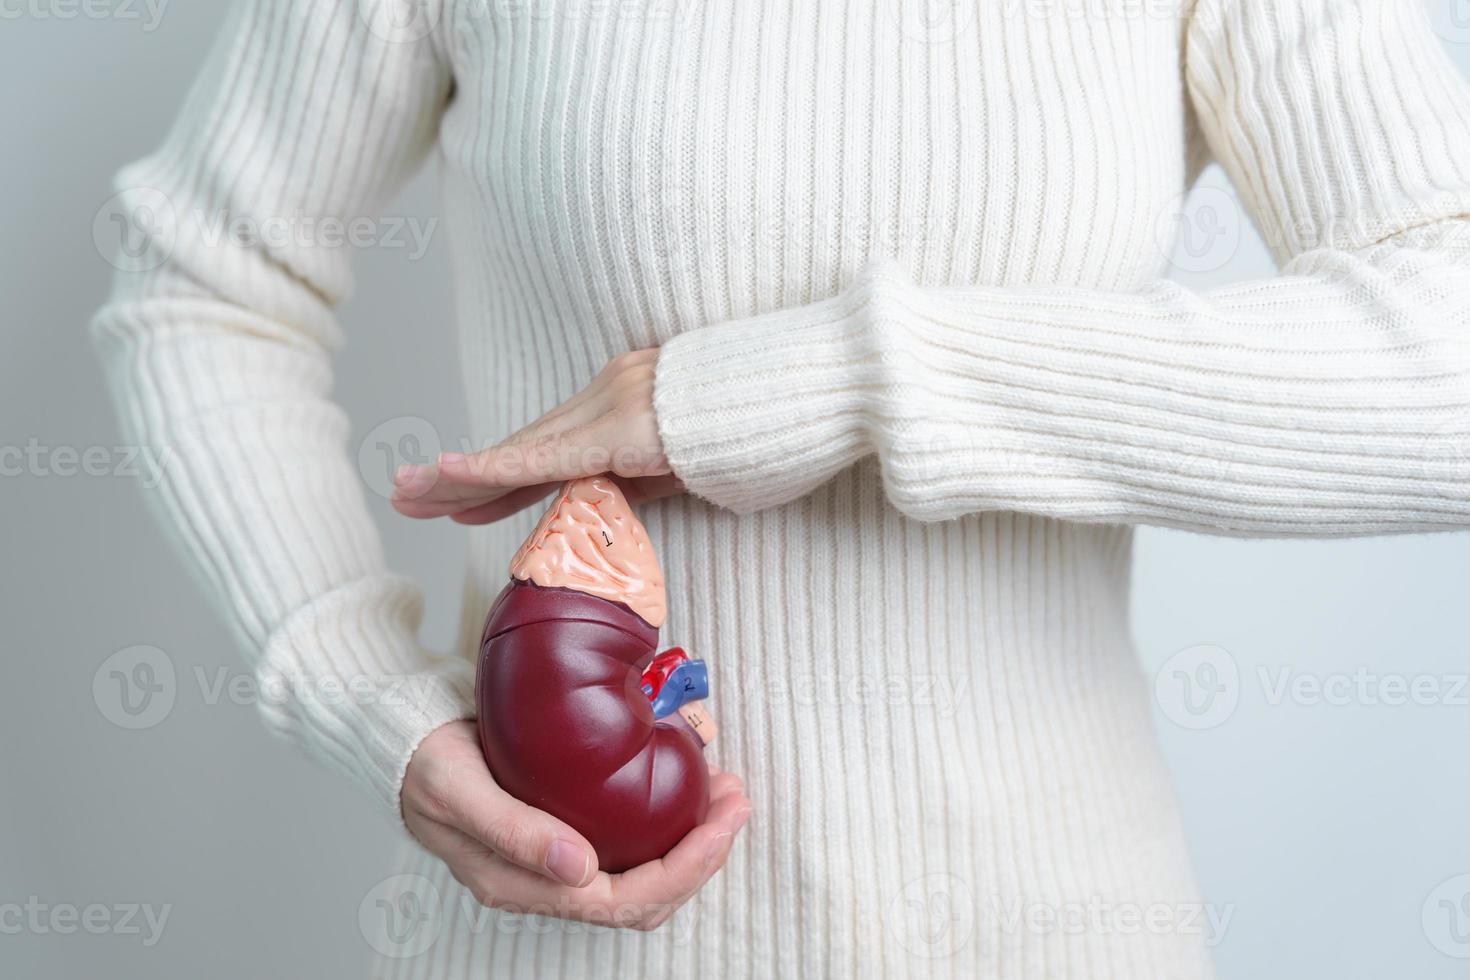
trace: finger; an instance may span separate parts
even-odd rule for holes
[[[685,489],[683,482],[673,472],[659,475],[636,477],[615,477],[616,481],[623,490],[625,496],[631,504],[637,504],[683,493]]]
[[[406,464],[398,467],[394,474],[392,500],[396,507],[401,502],[409,502],[416,501],[431,489],[437,481],[437,467],[433,464]]]
[[[576,424],[509,439],[497,445],[470,455],[450,454],[439,459],[440,481],[454,488],[480,488],[503,489],[570,480],[603,472],[610,468],[611,456],[609,440],[616,419],[605,414],[596,414]]]
[[[534,872],[571,886],[583,886],[593,878],[597,870],[597,859],[592,846],[582,835],[561,821],[512,797],[491,781],[461,780],[448,800],[448,814],[434,818],[465,833],[508,861]]]
[[[722,799],[726,794],[733,794],[740,797],[740,805],[745,813],[737,815],[738,824],[727,840],[732,847],[734,837],[748,820],[752,803],[744,794],[744,786],[739,777],[731,773],[719,773],[711,782],[711,792],[712,800]],[[706,861],[706,866],[696,891],[704,885],[722,867],[729,856],[730,847],[726,846],[723,852]]]
[[[612,878],[605,873],[597,873],[588,885],[581,887],[563,885],[509,862],[477,840],[452,827],[430,821],[431,826],[414,828],[414,832],[430,851],[444,860],[456,879],[469,890],[476,901],[483,905],[509,911],[533,913],[609,926],[631,927],[660,910],[650,912],[615,903],[612,893]]]
[[[596,874],[586,886],[578,888],[560,884],[511,863],[475,839],[444,825],[416,832],[430,850],[442,857],[481,904],[508,910],[528,912],[622,928],[652,929],[661,924],[714,874],[728,856],[731,842],[748,815],[749,803],[739,791],[740,779],[732,776],[711,787],[716,792],[709,818],[675,847],[693,862],[695,850],[704,846],[703,871],[683,876],[669,875],[664,858],[620,875]]]
[[[666,855],[613,877],[614,896],[618,903],[642,908],[662,910],[665,916],[694,893],[712,870],[723,864],[733,843],[734,836],[745,823],[750,813],[750,802],[738,788],[740,780],[732,774],[724,773],[712,782],[712,801],[706,821],[693,829]]]
[[[416,518],[431,518],[464,514],[477,508],[495,503],[510,495],[520,492],[515,506],[499,516],[506,516],[532,503],[560,484],[553,482],[525,487],[513,486],[492,486],[467,474],[458,454],[445,454],[434,466],[404,467],[395,478],[396,482],[391,503],[400,514]],[[500,517],[492,517],[485,520],[464,521],[463,523],[486,523]],[[533,493],[536,488],[545,486],[549,489]]]
[[[469,481],[452,470],[456,460],[462,458],[462,454],[449,453],[441,455],[436,463],[424,465],[404,465],[395,473],[391,504],[402,515],[417,518],[430,518],[450,515],[498,499],[515,487],[490,487],[483,483]]]
[[[543,500],[560,487],[561,483],[554,482],[502,492],[494,499],[448,515],[454,522],[467,525],[482,525],[505,519]],[[616,479],[631,505],[675,495],[684,491],[683,482],[671,474],[651,477]]]
[[[441,499],[435,500],[409,499],[396,493],[389,501],[396,511],[404,516],[419,519],[429,519],[456,515],[499,499],[510,491],[484,491],[466,499]]]
[[[404,489],[396,490],[391,500],[395,510],[407,517],[425,519],[447,516],[459,523],[467,525],[482,525],[505,519],[542,500],[562,484],[556,481],[525,487],[494,489],[478,486],[450,499],[447,493],[429,495],[418,486],[431,487],[439,477],[433,467],[425,467],[420,473],[409,476]],[[652,477],[615,477],[630,504],[638,504],[684,493],[684,483],[670,472]]]
[[[534,486],[514,489],[486,503],[476,505],[449,515],[454,522],[467,525],[483,525],[504,519],[540,501],[558,489],[559,483],[547,483]]]
[[[612,898],[611,877],[599,872],[587,886],[576,888],[559,884],[513,864],[452,828],[441,827],[421,837],[430,850],[444,859],[456,879],[468,889],[476,901],[485,906],[518,913],[529,913],[620,928],[635,927],[653,914],[625,905],[618,905]]]
[[[582,918],[573,897],[592,890],[588,888],[572,888],[511,863],[485,846],[482,842],[449,825],[426,820],[425,825],[413,828],[415,835],[430,851],[443,860],[456,879],[469,890],[476,901],[484,906],[510,910],[549,909],[548,913],[564,918]],[[608,877],[600,874],[593,877],[594,883]]]
[[[427,518],[459,513],[497,500],[515,489],[595,475],[604,471],[612,453],[605,448],[608,423],[540,437],[531,444],[508,442],[474,454],[446,453],[432,466],[405,466],[396,475],[392,506],[408,517]]]
[[[711,804],[730,794],[743,795],[744,787],[743,780],[736,773],[720,770],[716,767],[711,774],[710,788]]]

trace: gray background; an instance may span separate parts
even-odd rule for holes
[[[141,0],[103,0],[87,14],[75,0],[0,2],[0,213],[5,219],[0,279],[0,447],[42,446],[41,463],[0,478],[0,605],[6,673],[0,694],[0,907],[34,898],[51,906],[141,903],[172,907],[159,942],[113,927],[97,935],[0,926],[0,976],[216,977],[357,976],[369,949],[358,927],[358,904],[388,871],[394,833],[342,777],[320,771],[262,730],[251,704],[210,700],[195,676],[247,676],[234,648],[148,515],[135,477],[66,475],[63,448],[103,447],[111,465],[118,440],[84,330],[104,296],[110,271],[93,245],[92,226],[116,167],[151,150],[162,136],[223,15],[225,0],[169,4],[155,25]],[[1178,783],[1197,868],[1208,898],[1234,915],[1216,954],[1221,977],[1464,977],[1469,966],[1470,931],[1470,857],[1470,782],[1464,778],[1470,690],[1456,690],[1466,671],[1470,539],[1463,535],[1333,543],[1234,542],[1145,529],[1140,535],[1133,611],[1144,670],[1159,676],[1158,728]],[[386,420],[420,415],[450,439],[463,432],[442,234],[419,262],[404,249],[368,248],[358,257],[359,292],[342,313],[353,341],[339,361],[339,392],[361,437]],[[373,497],[394,563],[427,587],[429,643],[447,647],[456,615],[462,548],[454,526],[405,522]],[[136,732],[113,725],[93,697],[93,677],[110,654],[138,643],[165,650],[178,670],[176,704],[163,722]],[[1273,271],[1259,243],[1220,191],[1192,197],[1183,216],[1200,230],[1212,201],[1226,231],[1200,255],[1178,254],[1179,279],[1202,286]],[[1272,696],[1278,671],[1321,678],[1363,669],[1368,679],[1432,684],[1431,703],[1392,705],[1349,691],[1344,704]],[[1449,50],[1470,72],[1470,3],[1429,0]],[[432,171],[415,180],[393,212],[427,219],[437,211]],[[1216,702],[1200,701],[1201,657],[1226,687]]]

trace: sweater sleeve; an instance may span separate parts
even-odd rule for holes
[[[791,501],[865,456],[877,454],[892,504],[917,519],[940,520],[982,510],[1013,510],[1084,522],[1156,524],[1224,534],[1334,536],[1470,528],[1470,247],[1470,98],[1415,0],[1199,0],[1187,29],[1185,79],[1203,130],[1283,267],[1279,277],[1197,294],[1165,280],[1128,294],[1064,288],[918,287],[892,263],[871,265],[843,294],[823,302],[689,331],[663,346],[657,368],[655,407],[670,464],[692,492],[741,513]]]
[[[359,779],[396,816],[406,762],[422,738],[444,722],[473,715],[468,664],[428,653],[417,638],[423,600],[412,583],[390,573],[366,505],[361,481],[344,448],[350,425],[330,396],[329,352],[341,341],[332,310],[351,287],[344,238],[353,235],[427,155],[451,80],[430,34],[366,17],[373,7],[351,0],[255,0],[237,5],[163,147],[116,178],[125,239],[112,296],[91,325],[126,436],[162,461],[163,481],[150,497],[241,639],[260,683],[262,711],[269,726]]]

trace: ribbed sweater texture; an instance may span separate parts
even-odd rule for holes
[[[344,338],[332,311],[350,291],[349,248],[212,236],[218,218],[349,220],[376,214],[431,153],[441,168],[473,439],[490,444],[571,396],[618,352],[659,345],[655,406],[670,462],[690,492],[640,509],[670,585],[666,638],[709,660],[720,736],[710,752],[744,777],[756,810],[727,868],[660,932],[643,934],[464,917],[463,890],[434,859],[408,844],[398,867],[431,881],[449,909],[427,951],[377,963],[380,976],[1202,978],[1210,975],[1206,931],[1184,922],[1198,897],[1126,622],[1132,527],[1145,524],[1250,536],[1344,536],[1470,527],[1470,98],[1415,0],[1012,0],[935,4],[890,0],[425,0],[251,0],[237,4],[162,149],[118,175],[123,203],[155,237],[123,270],[93,329],[127,433],[170,461],[155,501],[264,682],[300,694],[264,704],[267,724],[364,784],[395,819],[406,761],[435,726],[473,715],[471,659],[482,619],[535,512],[472,532],[458,649],[435,654],[420,643],[421,592],[387,567],[331,386],[330,354]],[[1280,276],[1198,293],[1164,280],[1179,198],[1210,158],[1220,161],[1281,266]],[[1067,916],[1089,906],[1175,910],[1164,930]],[[331,681],[394,683],[395,697],[321,698]]]

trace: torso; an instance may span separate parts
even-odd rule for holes
[[[873,257],[895,258],[920,284],[1059,284],[1133,290],[1164,269],[1157,222],[1187,181],[1191,151],[1176,12],[1132,0],[977,0],[926,26],[921,13],[951,4],[813,0],[463,0],[438,25],[458,82],[441,134],[468,392],[479,439],[509,433],[570,395],[612,356],[702,325],[832,297]],[[641,975],[1101,977],[1209,975],[1199,935],[1031,930],[1012,916],[1027,904],[1183,907],[1196,901],[1170,790],[1152,739],[1146,691],[1127,639],[1128,531],[995,513],[921,526],[887,505],[876,465],[862,464],[797,503],[742,519],[686,497],[641,511],[668,581],[669,617],[661,635],[711,662],[717,761],[744,774],[757,810],[729,867],[661,934],[597,934],[558,925],[474,931],[457,920],[425,971],[433,975],[577,975],[583,967]],[[477,532],[467,579],[463,651],[473,650],[486,607],[506,582],[506,566],[536,514]]]

